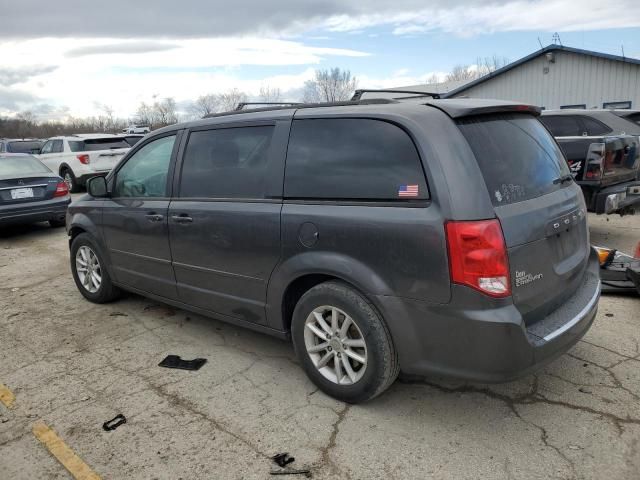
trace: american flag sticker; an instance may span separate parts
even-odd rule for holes
[[[415,184],[416,185],[401,185],[398,190],[398,197],[418,197],[419,193],[419,185]]]

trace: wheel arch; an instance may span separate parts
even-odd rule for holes
[[[355,290],[380,311],[375,301],[375,295],[391,295],[391,289],[377,273],[370,268],[355,259],[339,254],[328,252],[306,252],[290,258],[278,266],[272,275],[268,286],[267,297],[267,319],[270,326],[282,331],[289,332],[294,308],[298,301],[308,290],[321,283],[339,280]]]
[[[61,163],[58,169],[58,174],[61,176],[63,176],[63,172],[66,170],[68,170],[72,173],[71,174],[75,176],[74,172],[70,165],[69,166],[66,162],[62,162],[64,163]]]

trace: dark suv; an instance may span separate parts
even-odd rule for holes
[[[300,106],[222,115],[157,130],[139,142],[107,177],[90,180],[87,194],[70,205],[67,222],[73,275],[81,294],[97,304],[115,299],[122,289],[283,338],[291,338],[303,369],[324,392],[350,403],[367,400],[383,392],[401,371],[408,376],[445,375],[490,382],[510,380],[564,353],[584,335],[595,317],[600,290],[597,259],[589,244],[584,200],[554,139],[537,119],[538,108],[507,102],[462,99],[418,102],[364,101],[333,105]]]

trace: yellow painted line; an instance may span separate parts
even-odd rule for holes
[[[77,480],[101,480],[99,476],[73,452],[57,434],[42,421],[37,421],[33,427],[33,433],[36,437],[47,449],[71,474]]]
[[[15,396],[4,384],[0,384],[0,401],[9,409],[14,408]]]

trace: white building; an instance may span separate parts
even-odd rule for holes
[[[636,59],[557,45],[550,45],[487,75],[450,90],[442,96],[447,98],[462,97],[510,100],[541,106],[546,109],[571,108],[627,108],[640,109],[640,60]],[[413,86],[429,92],[429,85]]]

